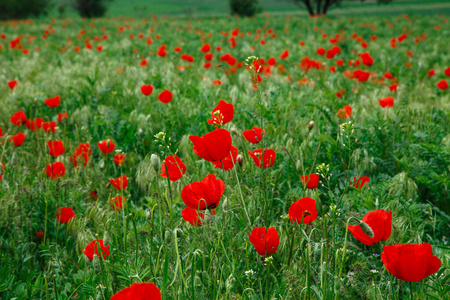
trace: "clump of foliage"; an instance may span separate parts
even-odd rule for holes
[[[231,11],[234,14],[245,17],[249,17],[253,16],[261,11],[261,7],[259,5],[258,0],[229,0]]]
[[[47,13],[50,2],[49,0],[23,0],[19,1],[15,0],[2,0],[0,3],[0,20],[15,19],[25,19],[29,17],[36,17]]]
[[[106,13],[107,9],[107,3],[105,3],[112,0],[75,0],[74,4],[74,8],[77,10],[81,17],[93,18],[97,17],[101,17]]]
[[[342,0],[324,0],[326,1],[320,0],[291,0],[293,3],[301,7],[305,7],[307,9],[310,16],[322,15],[326,15],[327,12],[329,8],[336,5],[337,6],[341,4]]]

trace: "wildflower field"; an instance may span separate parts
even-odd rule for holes
[[[446,16],[338,17],[314,18],[264,14],[250,20],[233,17],[175,18],[171,17],[37,20],[2,22],[0,32],[0,299],[449,299],[450,291],[450,57],[450,25]]]

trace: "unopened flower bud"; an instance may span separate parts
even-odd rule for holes
[[[225,196],[225,198],[222,202],[222,208],[223,212],[226,212],[228,203],[228,200]]]
[[[313,129],[315,123],[313,122],[315,121],[310,121],[308,125],[309,132],[310,131]]]
[[[202,281],[206,288],[207,286],[208,288],[210,281],[209,274],[205,271],[203,271],[201,275]]]
[[[200,287],[202,286],[202,282],[200,278],[198,277],[200,276],[195,276],[194,281],[194,286],[196,287]]]
[[[371,238],[375,237],[374,236],[374,232],[373,231],[368,224],[362,221],[360,221],[360,224],[359,224],[363,232],[369,236]]]
[[[152,211],[151,210],[147,210],[146,213],[146,219],[150,221],[152,217]]]
[[[11,158],[10,163],[13,167],[14,166],[17,164],[17,156],[16,152],[14,152]]]
[[[151,157],[151,163],[155,171],[158,172],[160,168],[160,162],[159,158],[156,154],[152,154]]]
[[[101,263],[99,258],[97,254],[94,253],[93,258],[93,264],[94,268],[97,272],[101,272]]]
[[[237,159],[238,164],[242,167],[244,158],[243,157],[242,155],[238,155],[236,159]]]
[[[166,243],[170,243],[171,242],[172,236],[171,232],[168,228],[165,232],[165,241]]]
[[[110,236],[108,231],[105,231],[103,239],[103,243],[105,247],[109,247],[108,246],[110,243]]]

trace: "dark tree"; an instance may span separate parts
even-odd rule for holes
[[[292,0],[290,1],[299,6],[304,7],[308,10],[308,12],[311,16],[318,15],[326,15],[327,12],[329,8],[336,5],[341,5],[339,4],[343,1],[341,0]]]
[[[104,15],[107,9],[107,2],[112,1],[110,0],[75,0],[74,5],[75,10],[77,10],[81,17],[85,17],[90,18],[100,17]]]
[[[232,14],[236,14],[240,16],[247,17],[253,16],[258,13],[262,10],[260,6],[259,5],[258,0],[229,0],[229,2]]]
[[[290,0],[290,1],[299,6],[306,8],[311,16],[318,15],[326,15],[326,12],[327,14],[329,8],[335,6],[339,6],[342,2],[342,0]],[[377,2],[383,4],[387,4],[393,1],[394,0],[377,0]],[[364,2],[366,0],[359,0],[360,2]]]
[[[37,17],[41,15],[45,15],[49,6],[50,2],[49,0],[19,0],[21,1],[13,0],[0,0],[0,19],[4,20],[11,19],[25,19],[29,17]]]

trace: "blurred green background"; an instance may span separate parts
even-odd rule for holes
[[[205,15],[218,15],[230,13],[228,0],[125,0],[113,0],[110,4],[106,16],[110,17],[121,16],[147,17],[152,14],[160,15],[164,14],[175,15],[186,15],[190,16]],[[342,7],[336,7],[330,10],[328,14],[347,15],[396,15],[404,13],[411,14],[450,14],[450,0],[396,0],[388,4],[379,4],[374,0],[367,0],[363,2],[356,0],[343,1]],[[273,14],[280,13],[302,15],[307,16],[307,11],[297,6],[288,0],[259,0],[264,12]],[[77,14],[68,6],[64,13],[71,17]],[[67,4],[69,0],[55,0],[62,4]],[[57,16],[58,12],[55,8],[51,15]]]

